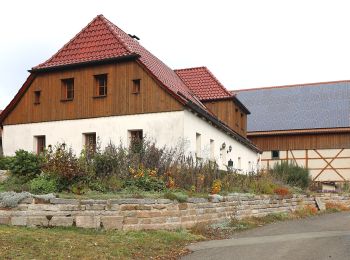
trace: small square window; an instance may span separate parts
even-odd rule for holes
[[[280,154],[278,150],[273,150],[271,153],[272,160],[273,159],[279,159],[280,158]]]
[[[107,74],[103,74],[101,75],[95,75],[95,96],[100,97],[108,96],[107,95]]]
[[[34,91],[34,104],[40,104],[41,91]]]
[[[138,94],[140,93],[141,81],[140,79],[134,79],[133,82],[133,86],[132,93],[134,94]]]
[[[45,151],[46,143],[46,138],[43,134],[43,136],[37,136],[35,137],[36,141],[36,150],[37,154],[40,154],[44,152]]]
[[[74,98],[74,78],[71,78],[67,79],[63,79],[62,82],[62,100],[65,101],[73,100]]]

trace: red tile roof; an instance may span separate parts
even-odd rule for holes
[[[210,70],[205,67],[197,67],[195,68],[191,68],[175,70],[177,74],[185,83],[194,94],[201,100],[210,100],[228,98],[233,97],[230,93],[219,81],[211,72]]]
[[[52,68],[89,62],[96,61],[100,61],[137,55],[139,56],[139,60],[144,66],[148,70],[153,74],[155,78],[159,81],[178,98],[183,100],[183,97],[197,104],[203,109],[206,107],[199,101],[182,81],[175,72],[156,57],[139,44],[139,42],[131,37],[129,35],[112,23],[102,15],[99,15],[91,22],[47,61],[33,68],[33,70],[47,69]]]

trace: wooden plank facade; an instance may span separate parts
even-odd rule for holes
[[[240,109],[232,100],[221,100],[217,101],[214,101],[204,102],[205,106],[215,115],[222,121],[239,134],[246,137],[247,135],[247,114]]]
[[[184,109],[182,104],[174,98],[166,91],[135,61],[126,62],[102,65],[97,65],[73,69],[38,73],[38,74],[29,88],[11,113],[11,116],[6,118],[3,124],[7,125],[51,121],[90,118],[99,117],[148,113],[159,112],[178,111]],[[74,96],[73,100],[62,100],[62,80],[74,78]],[[95,75],[107,74],[107,95],[102,97],[96,96],[96,84]],[[134,94],[134,80],[140,80],[140,93]],[[37,102],[36,92],[40,91],[40,103]]]
[[[287,150],[310,149],[317,149],[340,148],[350,148],[350,129],[349,132],[332,133],[306,134],[296,134],[262,135],[258,136],[247,133],[249,138],[254,143],[260,148],[265,151],[278,150]]]

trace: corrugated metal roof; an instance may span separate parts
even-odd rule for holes
[[[350,81],[340,81],[338,82],[329,82],[277,87],[232,91],[237,94],[237,98],[249,109],[251,113],[248,117],[248,132],[259,131],[286,130],[297,129],[331,128],[346,127],[350,127]]]

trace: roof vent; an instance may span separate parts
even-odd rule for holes
[[[140,39],[138,36],[134,35],[128,34],[130,37],[139,41]]]

